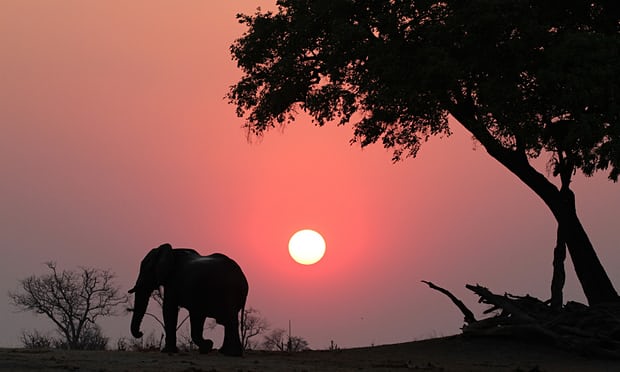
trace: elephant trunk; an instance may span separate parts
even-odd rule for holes
[[[150,297],[150,293],[141,291],[137,291],[139,292],[135,292],[135,300],[133,313],[130,328],[131,334],[136,338],[140,338],[144,335],[140,330],[141,323],[147,309],[148,303]]]

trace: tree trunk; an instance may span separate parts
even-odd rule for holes
[[[561,203],[561,208],[554,212],[570,255],[578,278],[583,288],[589,304],[596,304],[615,301],[618,301],[618,295],[598,258],[594,249],[585,230],[580,222],[576,212],[574,195],[572,191],[567,190],[560,195]]]
[[[586,232],[581,224],[576,212],[574,194],[568,189],[560,191],[541,174],[536,171],[527,161],[524,155],[521,161],[515,161],[513,156],[493,156],[498,160],[529,186],[545,203],[550,209],[558,223],[558,228],[561,232],[572,261],[576,274],[589,304],[591,305],[618,300],[618,295],[599,259],[592,245]]]
[[[456,105],[452,108],[451,113],[485,148],[489,155],[498,161],[514,174],[540,197],[550,209],[557,221],[561,230],[578,278],[587,299],[590,305],[607,302],[618,301],[618,295],[598,258],[590,241],[577,216],[575,205],[574,194],[568,188],[562,192],[543,175],[530,165],[525,150],[514,150],[503,146],[478,120],[472,103],[468,102],[466,97],[464,104]]]
[[[553,273],[551,285],[551,296],[550,305],[553,310],[561,310],[563,303],[563,289],[565,282],[565,268],[564,264],[566,256],[566,245],[560,226],[558,226],[557,235],[557,241],[553,256]]]

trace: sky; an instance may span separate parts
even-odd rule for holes
[[[24,277],[46,273],[45,261],[55,261],[60,269],[77,269],[80,265],[112,270],[122,291],[133,287],[141,260],[150,249],[168,241],[175,247],[192,247],[204,255],[220,251],[239,262],[250,283],[248,306],[259,310],[273,328],[287,328],[290,319],[293,335],[305,338],[313,349],[327,348],[332,340],[342,348],[397,343],[459,333],[463,316],[446,297],[419,282],[425,279],[450,290],[478,314],[485,309],[463,285],[480,283],[493,291],[548,298],[556,226],[551,214],[537,196],[494,160],[453,121],[451,137],[430,139],[416,158],[392,164],[390,152],[377,145],[362,149],[348,143],[352,136],[351,126],[316,127],[302,114],[293,125],[271,131],[261,139],[248,140],[234,107],[223,97],[241,75],[229,53],[229,45],[245,31],[234,14],[272,8],[274,1],[55,1],[7,0],[0,2],[0,250],[0,292],[6,299],[0,302],[0,347],[18,346],[22,331],[53,330],[46,318],[16,311],[6,296]],[[579,215],[613,283],[620,287],[619,188],[602,174],[588,179],[577,175],[574,184]],[[316,265],[305,266],[294,262],[288,254],[287,242],[295,230],[313,228],[325,236],[326,254]],[[101,320],[104,334],[112,339],[129,336],[129,316],[121,315]],[[585,302],[569,259],[565,299]],[[145,319],[142,330],[159,332],[157,324]],[[209,337],[222,339],[220,326]],[[545,159],[536,162],[545,173]]]

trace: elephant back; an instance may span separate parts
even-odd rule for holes
[[[180,299],[184,303],[206,310],[206,315],[221,320],[235,314],[244,307],[248,291],[248,282],[240,266],[233,260],[220,252],[206,256],[201,256],[187,262],[179,272],[181,278],[179,292],[183,294]]]
[[[247,294],[248,288],[247,280],[240,266],[235,261],[224,254],[220,253],[215,253],[205,256],[199,256],[190,258],[187,263],[186,269],[189,271],[185,273],[188,278],[195,275],[199,277],[191,280],[204,281],[209,290],[213,290],[220,286],[224,286],[229,290],[234,286],[236,291],[240,291]]]

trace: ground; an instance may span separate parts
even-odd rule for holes
[[[120,371],[185,371],[190,372],[205,371],[296,371],[300,372],[321,371],[404,371],[408,370],[431,371],[532,371],[620,371],[620,361],[590,358],[566,352],[544,345],[531,342],[520,342],[498,339],[465,338],[461,335],[408,343],[332,351],[310,351],[292,354],[251,351],[241,358],[227,357],[214,353],[202,356],[196,352],[170,355],[157,352],[83,351],[0,349],[0,371]]]

